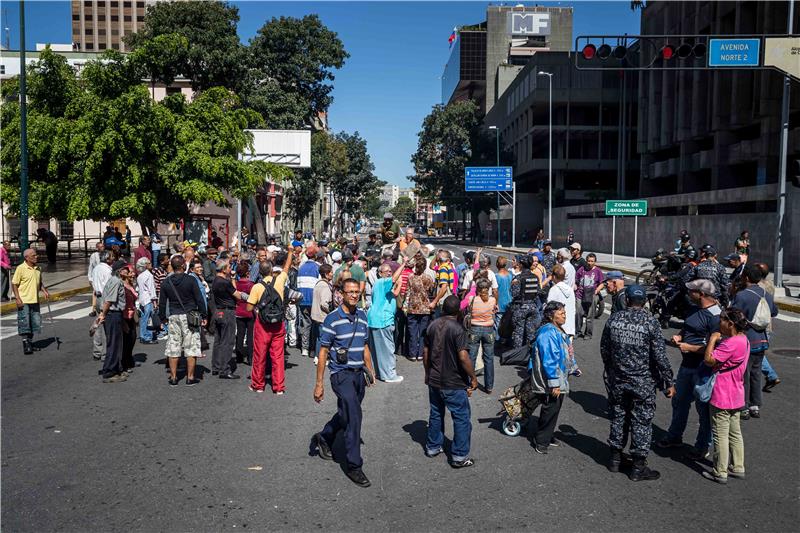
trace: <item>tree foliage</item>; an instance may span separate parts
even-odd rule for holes
[[[166,58],[169,68],[162,71],[178,73],[190,79],[195,90],[202,90],[218,86],[239,90],[246,73],[247,52],[237,36],[237,26],[239,19],[238,8],[224,2],[187,1],[183,2],[156,2],[148,7],[143,27],[137,32],[125,37],[126,43],[134,50],[151,45],[157,37],[175,35],[185,38],[187,45],[184,50],[173,50],[174,54]]]
[[[155,220],[174,221],[189,215],[189,205],[211,202],[227,206],[226,191],[238,197],[253,195],[267,173],[283,176],[287,169],[259,162],[245,163],[237,157],[253,140],[244,130],[255,112],[241,108],[238,97],[221,87],[203,92],[190,104],[180,95],[172,95],[160,103],[152,100],[138,73],[139,64],[133,59],[108,50],[101,59],[87,63],[78,79],[63,57],[46,49],[27,71],[33,91],[29,95],[28,133],[29,153],[29,211],[32,217],[72,220],[85,218],[97,220],[131,217],[150,228]],[[19,107],[10,94],[16,86],[4,87],[2,139],[2,197],[11,212],[19,212]],[[49,91],[45,89],[61,83],[65,90]]]
[[[316,15],[307,15],[302,18],[286,17],[274,18],[262,26],[250,41],[249,50],[249,79],[244,94],[245,102],[263,115],[270,127],[298,128],[309,122],[317,113],[326,111],[332,102],[331,92],[333,88],[328,82],[334,80],[333,69],[340,69],[349,55],[335,32],[328,29]]]
[[[419,139],[417,151],[413,154],[411,159],[416,173],[409,178],[416,184],[418,192],[423,198],[473,212],[473,221],[481,210],[488,211],[494,204],[494,196],[486,193],[466,193],[464,171],[467,166],[492,166],[496,163],[495,140],[483,124],[478,107],[473,101],[456,101],[446,106],[438,105],[434,106],[431,113],[423,120],[422,128],[418,135]],[[501,159],[508,159],[508,153],[501,153]]]
[[[415,222],[416,218],[416,205],[409,197],[405,196],[399,198],[392,210],[392,212],[396,220],[400,223],[409,224]]]
[[[331,138],[331,143],[329,149],[332,155],[330,169],[332,173],[329,183],[337,208],[338,227],[343,228],[344,217],[348,215],[353,219],[357,219],[363,214],[362,207],[363,200],[370,196],[377,188],[379,181],[373,172],[374,168],[367,150],[367,142],[356,132],[352,134],[341,132]]]

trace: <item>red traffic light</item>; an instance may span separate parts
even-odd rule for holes
[[[661,56],[664,60],[668,60],[672,59],[675,55],[675,48],[671,45],[665,45],[661,50]]]
[[[594,58],[596,54],[596,47],[592,44],[587,44],[582,51],[583,58],[589,60]]]

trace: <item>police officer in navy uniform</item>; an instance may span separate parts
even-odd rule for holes
[[[716,249],[711,244],[704,244],[701,248],[701,262],[695,266],[690,275],[690,281],[701,279],[705,279],[711,281],[715,288],[715,296],[722,308],[727,307],[729,300],[729,295],[730,279],[724,266],[718,262]]]
[[[638,284],[625,288],[626,308],[611,315],[606,324],[601,338],[601,354],[604,365],[609,407],[611,415],[609,442],[611,454],[608,470],[618,473],[622,459],[622,451],[626,446],[629,432],[631,436],[630,452],[633,459],[633,467],[629,475],[632,481],[653,480],[660,478],[659,472],[648,468],[646,459],[649,452],[652,435],[652,421],[655,414],[656,400],[656,388],[663,390],[668,399],[674,395],[673,374],[667,356],[659,322],[642,307],[647,299],[646,290]]]
[[[518,261],[522,268],[521,272],[512,280],[511,287],[513,310],[512,314],[513,330],[512,336],[514,349],[533,342],[536,331],[541,321],[538,305],[539,301],[540,285],[539,278],[531,271],[532,259],[530,255],[519,256]]]
[[[318,404],[324,397],[323,381],[326,363],[330,371],[331,387],[337,398],[337,412],[320,433],[313,435],[320,457],[326,460],[333,459],[331,449],[338,431],[344,431],[347,467],[346,474],[353,482],[362,487],[367,487],[371,484],[362,470],[363,461],[360,452],[362,414],[361,405],[365,392],[365,387],[374,382],[374,372],[367,342],[368,336],[367,318],[365,312],[357,307],[361,295],[360,282],[352,278],[344,281],[344,300],[340,307],[327,315],[320,329],[320,348],[314,399]]]
[[[604,282],[607,292],[611,298],[612,307],[610,313],[611,315],[626,308],[626,300],[623,274],[619,271],[610,271],[606,274]]]

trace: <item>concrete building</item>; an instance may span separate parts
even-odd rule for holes
[[[635,154],[636,94],[637,79],[633,76],[625,76],[627,121],[621,121],[623,79],[617,72],[579,71],[574,68],[574,53],[539,51],[530,57],[528,64],[523,67],[483,120],[486,126],[498,126],[501,144],[513,154],[513,160],[501,162],[513,166],[517,193],[517,239],[542,227],[548,198],[549,141],[550,121],[548,76],[538,75],[541,70],[552,74],[553,134],[552,138],[553,202],[555,207],[626,195],[621,189],[620,174],[624,168],[630,177],[626,182],[633,191],[638,181],[638,161]],[[511,207],[501,207],[501,228],[511,232]],[[620,145],[627,143],[631,158],[621,158]],[[494,213],[491,222],[496,223]]]
[[[474,100],[484,112],[488,112],[516,75],[534,54],[540,51],[558,51],[567,52],[572,49],[572,8],[529,6],[520,5],[514,6],[488,6],[486,22],[460,28],[451,49],[451,53],[442,78],[442,103],[466,98]]]
[[[387,184],[382,187],[379,198],[381,202],[390,208],[395,206],[400,196],[400,189],[398,185]]]
[[[416,204],[417,196],[414,188],[399,188],[398,193],[398,199],[404,197],[409,198],[412,202]],[[395,200],[395,204],[397,203]]]
[[[123,41],[123,37],[135,32],[143,26],[147,6],[152,5],[157,0],[118,1],[114,0],[72,0],[72,44],[74,49],[78,51],[101,51],[108,49],[127,51],[127,47]]]
[[[639,221],[639,250],[649,254],[659,247],[667,247],[682,228],[690,231],[696,243],[712,242],[723,252],[732,252],[734,239],[746,228],[751,234],[751,256],[770,264],[774,261],[777,215],[781,107],[783,75],[770,69],[679,71],[661,64],[640,74],[638,97],[638,136],[636,147],[642,161],[636,196],[649,199],[650,215]],[[647,35],[709,34],[714,35],[783,34],[787,28],[788,2],[672,2],[650,1],[642,12],[641,33]],[[573,228],[579,241],[589,240],[595,249],[610,251],[610,219],[603,217],[602,205],[597,204],[557,210],[553,219],[560,221],[555,236],[564,238],[569,227]],[[784,260],[786,267],[797,269],[800,259],[800,190],[789,184],[787,190]],[[800,158],[800,99],[796,98],[800,84],[792,81],[790,106],[789,163]],[[617,237],[617,252],[632,254],[633,239]],[[618,234],[630,235],[633,222],[617,219]],[[794,29],[800,28],[800,10],[795,9]]]

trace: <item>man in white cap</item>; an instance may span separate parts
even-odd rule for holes
[[[570,245],[569,249],[571,256],[570,262],[575,270],[576,272],[582,267],[588,270],[586,260],[582,256],[582,245],[578,242],[574,242]]]
[[[388,212],[384,214],[384,220],[379,232],[381,236],[382,244],[386,245],[396,243],[401,240],[400,229],[399,224],[395,221],[392,213]]]

